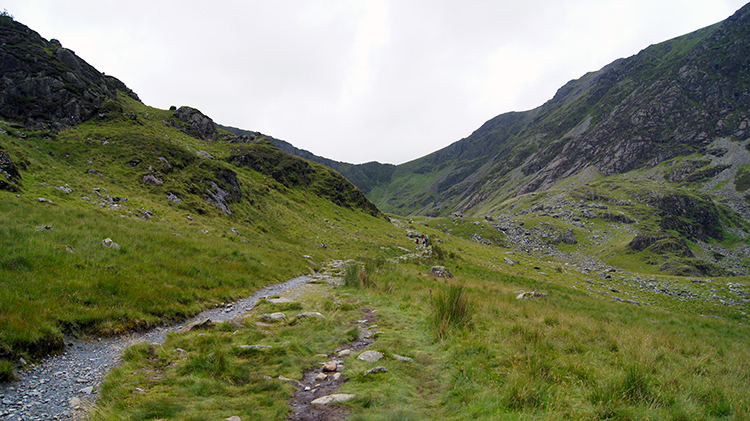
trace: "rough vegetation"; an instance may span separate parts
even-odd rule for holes
[[[342,419],[670,419],[674,420],[745,419],[750,412],[748,358],[750,286],[749,132],[747,38],[749,6],[725,22],[649,48],[564,86],[551,101],[535,110],[497,116],[467,138],[429,156],[399,166],[337,163],[313,156],[306,159],[284,152],[306,153],[262,133],[222,127],[192,106],[161,110],[144,105],[123,83],[96,71],[72,53],[3,14],[0,18],[2,92],[0,101],[0,381],[10,381],[26,364],[43,362],[46,355],[66,352],[66,338],[120,335],[180,322],[206,308],[220,308],[267,285],[308,272],[321,288],[292,297],[269,297],[253,310],[229,321],[169,335],[163,344],[144,344],[130,348],[102,386],[85,388],[100,400],[89,412],[90,419]],[[0,416],[35,415],[40,393],[33,391],[17,402],[2,398]],[[337,388],[340,404],[312,401]],[[370,347],[366,356],[351,354],[361,346]],[[387,217],[361,190],[392,214]]]

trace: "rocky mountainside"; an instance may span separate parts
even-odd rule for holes
[[[574,176],[587,179],[649,169],[679,157],[695,156],[692,167],[666,181],[693,179],[709,180],[730,169],[726,163],[715,165],[713,158],[722,154],[723,149],[711,146],[719,139],[730,139],[734,142],[746,142],[750,136],[750,6],[745,6],[725,21],[690,34],[648,47],[635,56],[618,60],[562,87],[550,101],[531,111],[502,114],[487,122],[468,137],[432,154],[397,167],[387,188],[370,196],[386,210],[434,215],[449,214],[456,211],[475,212],[491,202],[535,191],[545,191]]]
[[[115,99],[118,90],[137,100],[138,96],[117,79],[99,72],[55,39],[48,41],[32,30],[8,16],[1,16],[0,21],[0,73],[2,80],[0,87],[0,116],[7,120],[21,123],[26,127],[57,130],[79,124],[93,116],[107,99]]]

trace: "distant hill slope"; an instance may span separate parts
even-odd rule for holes
[[[306,150],[297,148],[288,142],[268,136],[266,136],[275,146],[284,152],[316,162],[327,166],[337,171],[361,190],[368,194],[376,188],[386,185],[391,179],[392,175],[396,168],[396,165],[390,164],[384,164],[376,162],[370,162],[362,164],[352,164],[333,160],[316,155]],[[265,136],[257,132],[250,131],[228,126],[219,125],[220,128],[236,135],[242,135]]]
[[[456,211],[477,212],[491,202],[529,192],[546,190],[573,176],[610,175],[651,168],[670,159],[687,156],[713,154],[711,145],[716,139],[727,138],[743,143],[750,137],[750,6],[746,5],[726,21],[645,49],[633,57],[618,60],[562,87],[551,100],[534,110],[502,114],[488,121],[468,137],[432,154],[398,166],[385,188],[367,193],[383,210],[407,214],[446,215]]]
[[[427,156],[396,166],[376,162],[358,165],[344,163],[317,156],[278,139],[270,140],[282,150],[334,168],[356,185],[383,210],[400,214],[449,215],[453,213],[484,214],[504,200],[531,192],[548,190],[567,180],[580,183],[600,177],[650,169],[660,165],[675,166],[674,171],[662,171],[658,177],[669,183],[692,182],[691,188],[708,189],[727,199],[734,210],[750,218],[750,211],[745,198],[746,182],[727,182],[746,175],[745,162],[735,154],[726,154],[727,147],[720,146],[725,139],[745,144],[750,138],[750,5],[746,5],[725,21],[647,48],[634,56],[616,61],[563,86],[550,101],[531,111],[505,113],[488,121],[469,136]],[[226,127],[228,131],[240,134],[242,130]]]

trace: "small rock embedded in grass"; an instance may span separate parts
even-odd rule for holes
[[[325,318],[325,316],[318,312],[304,312],[306,313],[301,313],[297,315],[298,320],[299,319],[306,318]]]
[[[379,366],[372,369],[365,371],[364,374],[365,376],[373,374],[386,373],[388,372],[387,368],[386,368],[382,366]]]
[[[350,356],[352,351],[349,349],[343,349],[345,350],[341,350],[338,354],[338,357],[343,358]]]
[[[120,250],[120,246],[116,243],[110,238],[107,238],[101,241],[103,246],[117,250]]]
[[[516,299],[521,300],[519,299],[524,299],[541,298],[546,296],[546,294],[538,292],[525,291],[520,293],[519,293],[516,298]]]
[[[315,399],[310,404],[317,405],[323,405],[331,403],[342,402],[353,399],[357,396],[353,394],[334,394],[330,395]]]
[[[283,313],[278,312],[276,313],[264,314],[260,316],[260,319],[267,322],[284,321],[288,320],[287,319],[286,315]]]
[[[210,329],[216,326],[210,319],[205,319],[203,320],[195,321],[178,330],[179,333],[182,333],[195,330],[202,329]]]
[[[383,358],[384,355],[382,353],[375,351],[365,351],[358,356],[357,359],[363,361],[370,363],[376,362]]]
[[[242,345],[238,347],[241,349],[245,349],[264,350],[269,349],[272,347],[268,345]]]
[[[427,273],[434,276],[438,277],[449,278],[453,278],[452,274],[446,267],[442,266],[433,266]]]
[[[393,354],[393,356],[396,360],[406,362],[412,362],[415,361],[411,358],[395,354]]]

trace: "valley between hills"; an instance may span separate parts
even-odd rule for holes
[[[48,40],[6,14],[0,16],[0,354],[0,419],[180,420],[321,419],[381,420],[458,419],[739,420],[750,418],[749,318],[750,284],[750,5],[720,23],[651,47],[565,84],[551,100],[534,110],[499,115],[449,147],[401,165],[371,163],[355,165],[324,159],[266,134],[220,125],[191,105],[161,109],[148,106],[119,79],[102,74],[56,40]],[[98,361],[99,343],[117,343],[108,360]],[[290,291],[277,285],[293,278],[311,281]],[[52,370],[50,363],[76,358],[76,365]],[[78,349],[95,349],[89,357],[72,357]]]

